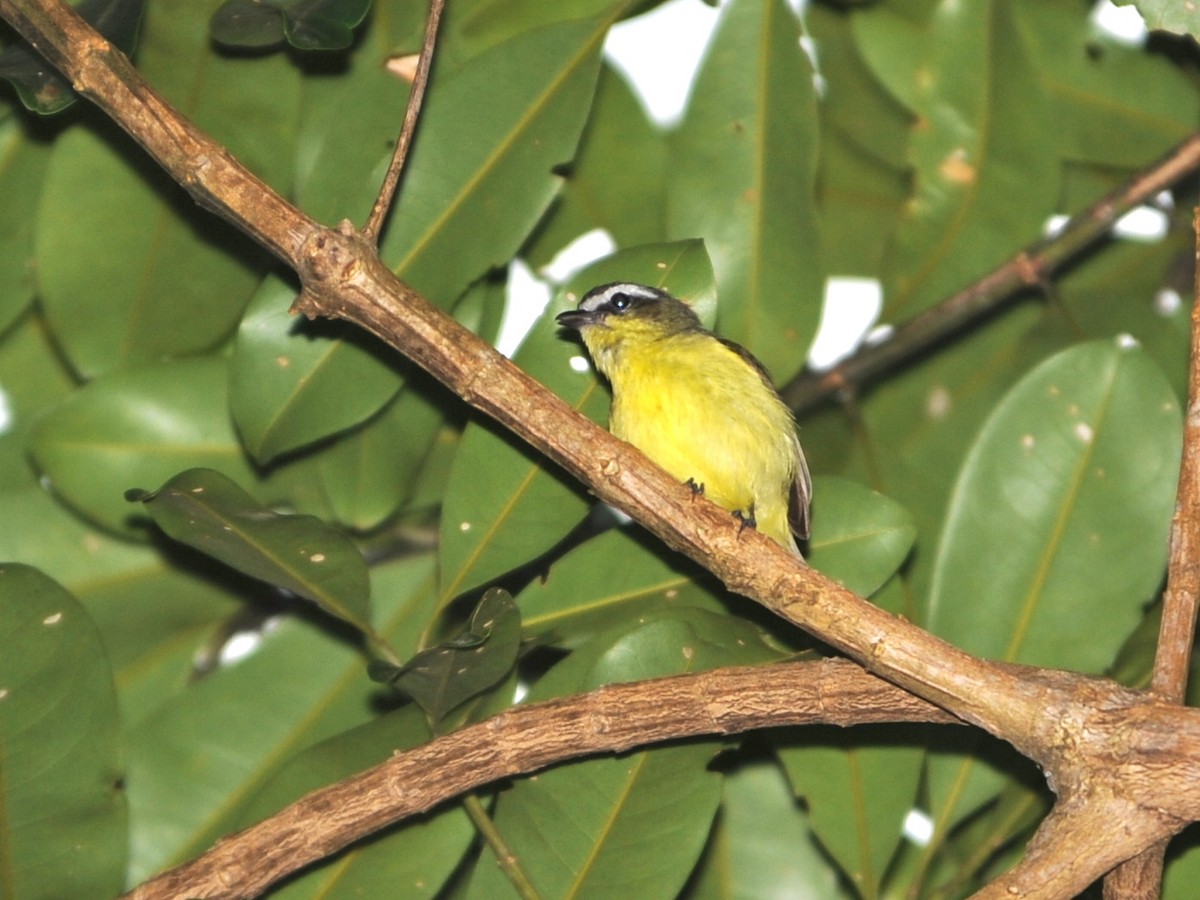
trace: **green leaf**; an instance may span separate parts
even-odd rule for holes
[[[346,219],[364,223],[372,207],[402,122],[409,94],[409,83],[388,69],[386,62],[397,53],[414,52],[420,48],[425,16],[424,4],[391,1],[377,5],[377,12],[365,22],[359,39],[340,62],[338,77],[306,78],[302,85],[302,105],[296,146],[296,203],[317,221],[330,223]]]
[[[574,482],[524,445],[474,422],[467,430],[455,458],[445,496],[439,549],[443,596],[447,599],[534,559],[562,539],[583,518],[590,504]],[[635,248],[610,256],[573,276],[554,303],[540,317],[513,358],[522,369],[596,422],[607,417],[607,396],[588,367],[585,351],[558,327],[553,315],[575,306],[586,289],[605,281],[632,280],[670,289],[675,295],[695,302],[701,311],[712,306],[712,271],[702,245],[698,240]]]
[[[862,895],[849,891],[835,867],[811,840],[807,819],[774,761],[758,761],[741,765],[724,775],[720,815],[695,880],[684,897],[690,900],[783,900],[790,897],[830,900],[851,900]]]
[[[907,511],[897,503],[858,484],[836,476],[816,479],[814,489],[814,532],[809,544],[809,564],[860,595],[868,596],[882,586],[898,569],[910,552],[916,536],[916,530]]]
[[[7,648],[0,656],[0,787],[0,891],[6,898],[114,896],[122,886],[127,840],[125,799],[120,783],[117,709],[111,674],[100,635],[76,600],[63,588],[32,567],[16,564],[0,565],[0,644]]]
[[[52,152],[36,225],[37,277],[46,315],[65,355],[80,373],[89,378],[120,367],[210,349],[227,336],[270,263],[262,251],[202,209],[115,126],[98,125],[93,129],[73,128],[58,138]],[[209,4],[182,0],[162,0],[147,9],[138,70],[183,113],[278,190],[288,191],[298,97],[298,75],[286,59],[213,56],[205,27]]]
[[[410,496],[444,422],[442,393],[419,379],[417,385],[410,381],[400,394],[381,414],[361,428],[343,437],[320,455],[317,467],[322,486],[338,521],[359,531],[372,529],[394,514]]]
[[[598,227],[606,230],[620,248],[665,241],[667,149],[665,135],[649,121],[636,96],[620,74],[609,65],[602,66],[591,113],[575,160],[567,173],[561,195],[525,255],[534,268],[548,263],[555,254],[577,237]]]
[[[675,897],[700,855],[719,801],[720,781],[706,766],[721,744],[705,741],[558,767],[518,783],[499,797],[493,821],[543,897],[587,896]],[[708,668],[715,665],[769,659],[769,651],[749,625],[727,617],[690,609],[650,618],[632,629],[606,631],[554,668],[531,692],[534,699],[573,693],[608,683]],[[468,897],[514,897],[514,892],[486,851],[472,878]]]
[[[0,122],[0,194],[5,200],[0,206],[0,335],[4,332],[29,305],[34,296],[33,243],[34,211],[39,198],[49,154],[44,146],[32,141],[17,117]]]
[[[381,246],[381,255],[405,281],[445,309],[488,268],[505,264],[526,238],[558,190],[559,180],[552,169],[571,158],[586,118],[599,68],[599,55],[607,23],[595,20],[554,25],[523,34],[471,61],[467,67],[444,80],[435,79],[422,118],[421,135],[411,156],[392,222]]]
[[[916,120],[911,133],[909,157],[916,182],[890,254],[885,287],[888,317],[908,316],[977,278],[1038,235],[1055,206],[1059,189],[1058,135],[1049,102],[1040,87],[1031,61],[1030,38],[1017,26],[1010,4],[989,1],[960,6],[941,3],[922,33],[919,73],[912,99]],[[885,31],[875,42],[887,40],[895,20],[875,11],[878,7],[861,14],[860,41],[873,26]],[[892,79],[912,77],[911,73],[899,72]]]
[[[366,897],[401,896],[407,900],[440,896],[440,890],[472,845],[476,832],[460,805],[449,804],[430,814],[413,818],[362,841],[333,858],[308,868],[281,887],[272,888],[271,896],[280,900],[357,898]],[[294,755],[267,781],[242,812],[240,821],[245,827],[279,810],[309,791],[329,785],[382,762],[398,752],[418,746],[432,738],[423,713],[412,704],[330,738]]]
[[[953,644],[982,657],[1095,672],[1105,670],[1140,619],[1142,604],[1154,594],[1163,575],[1181,443],[1181,413],[1175,395],[1154,363],[1126,339],[1082,344],[1052,357],[1025,377],[1007,396],[984,425],[960,472],[936,555],[927,616],[930,629]],[[981,802],[998,784],[958,757],[949,754],[930,765],[930,786],[939,827]]]
[[[227,388],[226,361],[217,358],[198,358],[137,368],[113,374],[77,390],[38,420],[28,447],[35,462],[48,479],[53,489],[77,510],[106,527],[133,535],[137,533],[129,522],[131,510],[123,498],[123,490],[139,485],[162,483],[183,468],[202,466],[217,469],[241,483],[253,483],[258,477],[245,458],[230,423],[225,403]]]
[[[959,475],[937,553],[929,607],[929,628],[956,645],[982,657],[1097,672],[1108,666],[1163,576],[1182,432],[1179,404],[1160,371],[1141,350],[1121,339],[1083,344],[1050,358],[1013,389],[986,422]]]
[[[359,328],[343,322],[311,321],[288,312],[296,290],[287,282],[272,274],[261,284],[241,321],[230,362],[229,407],[245,446],[260,464],[360,424],[380,409],[397,392],[401,384],[395,353]]]
[[[411,697],[437,725],[451,711],[470,698],[490,689],[505,678],[516,664],[521,640],[521,614],[508,591],[494,588],[487,591],[476,606],[467,625],[454,637],[436,646],[425,649],[400,667],[380,662],[372,664],[371,675],[374,680],[387,683]]]
[[[315,627],[313,621],[290,617],[268,632],[254,655],[190,685],[188,690],[130,732],[128,742],[128,776],[132,831],[131,882],[138,882],[165,867],[192,858],[209,847],[220,836],[244,826],[243,808],[279,770],[281,763],[306,748],[378,717],[379,688],[365,676],[363,656],[339,634]],[[392,563],[372,570],[372,585],[381,632],[402,653],[412,653],[433,609],[432,560],[429,556]]]
[[[717,613],[728,609],[719,598],[719,588],[704,573],[632,527],[612,529],[591,539],[554,562],[546,576],[531,583],[518,597],[526,633],[533,639],[572,649],[599,631],[612,629],[651,614],[682,607],[698,607]]]
[[[100,633],[117,688],[121,722],[127,728],[185,688],[221,625],[238,608],[233,595],[236,588],[219,580],[212,572],[189,570],[185,562],[167,560],[155,549],[118,540],[89,526],[32,483],[23,489],[6,491],[0,497],[8,527],[0,529],[0,560],[18,560],[35,566],[64,586],[79,600]]]
[[[349,623],[369,637],[375,637],[370,623],[368,570],[360,552],[344,535],[313,516],[281,515],[257,503],[235,483],[215,470],[191,469],[177,475],[153,493],[129,491],[128,499],[140,502],[160,528],[171,537],[197,549],[250,576],[285,589],[316,604],[327,613]]]
[[[921,747],[903,745],[890,738],[895,730],[810,728],[777,749],[795,794],[804,800],[813,834],[836,861],[862,896],[877,896],[888,865],[901,840],[904,820],[915,804],[925,755]]]
[[[1177,2],[1179,0],[1113,0],[1117,6],[1135,6],[1150,29],[1163,30],[1200,39],[1200,10],[1194,4]]]
[[[354,36],[354,30],[362,21],[370,6],[370,0],[227,0],[214,14],[211,23],[211,35],[216,42],[236,47],[265,47],[280,43],[285,39],[293,46],[303,50],[340,50],[350,46]]]
[[[823,284],[815,199],[817,116],[812,67],[799,45],[800,25],[783,0],[736,0],[725,8],[694,87],[687,114],[670,144],[668,228],[673,237],[703,237],[713,261],[721,303],[720,332],[754,353],[781,383],[800,369],[818,322]]]
[[[1065,3],[1045,3],[1038,0],[1020,0],[1012,5],[1018,25],[1027,39],[1033,65],[1038,71],[1040,86],[1052,105],[1055,126],[1067,157],[1109,167],[1140,168],[1190,135],[1200,114],[1200,99],[1191,80],[1165,55],[1098,36],[1085,8]],[[1185,4],[1171,3],[1180,10]]]

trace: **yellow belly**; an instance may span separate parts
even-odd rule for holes
[[[624,354],[618,371],[611,373],[614,397],[610,420],[610,431],[638,448],[674,477],[703,485],[705,496],[720,506],[755,519],[758,528],[781,544],[794,547],[788,523],[788,504],[796,467],[794,426],[789,412],[746,361],[709,335],[698,335],[631,354]]]

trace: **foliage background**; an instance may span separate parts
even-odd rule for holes
[[[0,114],[0,376],[6,425],[0,437],[0,600],[0,885],[10,897],[111,896],[317,787],[509,703],[519,673],[535,699],[577,692],[602,683],[819,651],[627,526],[563,541],[590,511],[587,493],[373,341],[342,326],[289,318],[295,283],[258,249],[197,207],[115,128],[85,104],[39,119],[7,92]],[[551,319],[588,285],[619,278],[666,284],[711,312],[721,333],[750,347],[784,384],[801,372],[829,274],[880,278],[887,322],[903,321],[1017,253],[1054,213],[1076,212],[1191,133],[1198,121],[1195,44],[1162,33],[1134,48],[1097,36],[1076,1],[812,3],[802,22],[778,0],[729,2],[678,129],[655,128],[600,51],[608,27],[652,3],[451,0],[418,143],[381,254],[400,276],[480,334],[494,337],[505,306],[504,267],[517,255],[538,267],[579,233],[605,227],[622,249],[566,283],[515,357],[521,366],[599,421],[608,397]],[[817,479],[812,564],[974,653],[1143,681],[1149,668],[1177,464],[1188,311],[1164,290],[1191,293],[1189,216],[1169,210],[1173,228],[1161,242],[1106,241],[1055,280],[847,403],[804,415],[800,431]],[[562,766],[489,795],[496,826],[544,896],[962,896],[1013,859],[1048,800],[1038,773],[1002,745],[942,729],[893,728],[767,732],[739,742],[702,741]],[[134,57],[152,84],[274,186],[320,220],[364,220],[394,141],[408,89],[382,64],[418,48],[425,9],[409,1],[273,3],[251,27],[218,3],[148,0]],[[504,896],[512,891],[458,805],[387,833],[276,889],[277,896]],[[513,590],[524,644],[486,639],[484,673],[423,698],[427,714],[365,677],[366,650],[388,644],[400,660],[458,630],[487,585]],[[1166,895],[1187,897],[1200,863],[1187,833],[1172,849]],[[900,824],[915,806],[937,826],[927,847],[904,839]],[[202,467],[140,506],[123,495]],[[262,637],[248,658],[222,662],[233,636]],[[193,515],[238,535],[218,546]],[[305,564],[349,540],[320,573]],[[821,88],[798,38],[814,40]],[[187,507],[196,486],[219,498]],[[268,517],[263,507],[322,519]]]

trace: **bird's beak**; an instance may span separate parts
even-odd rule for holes
[[[597,324],[599,316],[594,312],[579,310],[570,310],[556,315],[556,322],[562,326],[576,330],[580,330],[587,326]]]

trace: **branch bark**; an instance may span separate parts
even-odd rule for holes
[[[0,0],[0,14],[152,154],[202,204],[243,230],[297,271],[304,288],[296,310],[355,322],[385,340],[469,402],[590,485],[598,496],[622,509],[675,549],[706,565],[731,589],[756,600],[831,645],[884,679],[1012,744],[1043,767],[1059,799],[1022,864],[989,887],[983,896],[1070,897],[1110,869],[1200,816],[1200,714],[1105,681],[1062,672],[1021,668],[980,660],[873,606],[800,562],[757,532],[742,532],[729,515],[673,480],[634,450],[596,427],[401,282],[377,258],[372,241],[346,221],[335,229],[323,227],[290,205],[166,104],[141,78],[129,62],[58,0]],[[423,779],[441,781],[456,769],[447,746],[478,761],[502,759],[486,780],[575,756],[576,744],[555,742],[556,729],[537,729],[541,742],[521,748],[519,757],[494,737],[498,728],[530,729],[533,716],[548,721],[572,706],[567,701],[546,707],[519,709],[401,757],[419,761]],[[392,773],[377,799],[386,813],[356,805],[353,810],[372,828],[393,820],[415,778],[397,779]],[[624,704],[613,717],[598,716],[608,740],[595,751],[619,749],[647,740],[644,732],[622,739],[615,732],[630,714]],[[246,882],[230,887],[226,879],[254,876],[242,867],[216,869],[226,897],[244,895]],[[311,815],[342,816],[320,792],[301,804]],[[299,833],[277,850],[301,853],[306,837]],[[466,790],[472,784],[447,782],[447,792]],[[345,783],[361,791],[366,773]],[[761,696],[758,673],[751,697]],[[295,868],[317,857],[295,858]]]

